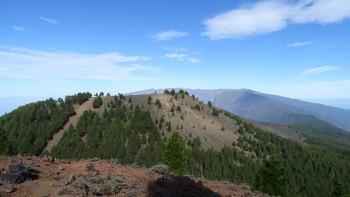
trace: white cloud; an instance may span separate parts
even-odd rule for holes
[[[137,63],[149,59],[149,58],[138,56],[125,56],[115,52],[111,52],[98,54],[88,54],[63,51],[43,50],[39,50],[24,48],[4,46],[0,48],[0,60],[1,64],[0,71],[0,78],[30,79],[34,80],[38,79],[55,80],[60,79],[64,80],[67,79],[116,80],[126,79],[135,80],[150,80],[138,75],[145,72],[152,72],[156,68],[141,65]]]
[[[132,68],[134,68],[134,71],[149,71],[156,72],[160,71],[160,68],[158,67],[154,67],[146,66],[138,64],[134,64],[133,63]]]
[[[169,54],[165,54],[164,57],[168,58],[177,59],[181,61],[185,60],[183,59],[188,55],[184,53],[167,53]]]
[[[320,67],[316,67],[305,70],[302,74],[305,75],[316,75],[327,72],[333,71],[338,69],[337,67],[331,66],[322,66]]]
[[[265,34],[281,30],[291,24],[298,24],[311,23],[326,24],[338,22],[350,17],[350,0],[300,0],[293,3],[287,1],[277,0],[270,0],[266,1],[261,1],[246,7],[242,7],[219,14],[203,22],[207,28],[203,34],[214,40],[236,38],[240,38],[255,35]]]
[[[187,58],[187,62],[188,60],[189,62],[194,64],[199,63],[202,61],[196,58]]]
[[[299,24],[308,23],[313,23],[326,24],[339,22],[345,19],[350,17],[350,0],[301,0],[298,4],[294,6],[295,12],[291,18],[291,22]]]
[[[283,28],[287,25],[287,20],[289,13],[289,8],[288,6],[276,1],[270,1],[258,3],[252,7],[248,8],[244,8],[234,9],[230,11],[220,14],[204,22],[206,26],[206,30],[203,34],[214,40],[224,39],[231,38],[238,38],[254,34],[262,34],[277,31]]]
[[[298,47],[302,47],[311,45],[314,43],[311,41],[303,41],[301,42],[295,42],[287,44],[286,46],[289,47],[293,48]]]
[[[173,30],[168,30],[170,31],[166,31],[160,32],[154,35],[153,38],[159,41],[163,41],[172,40],[176,38],[186,37],[189,34],[186,32],[177,31]]]
[[[40,19],[46,22],[51,24],[58,25],[59,23],[55,20],[51,18],[43,17],[42,16],[38,18],[40,18]]]
[[[21,26],[15,25],[13,25],[12,28],[13,30],[18,31],[25,32],[30,30]]]
[[[176,53],[169,53],[164,55],[165,58],[174,59],[178,60],[179,61],[184,61],[195,64],[200,62],[202,61],[196,58],[190,57],[189,58],[188,54],[184,53],[180,53],[174,52]]]

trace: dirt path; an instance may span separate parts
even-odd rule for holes
[[[84,112],[85,111],[92,108],[92,102],[94,98],[90,98],[89,100],[80,105],[74,107],[76,114],[70,117],[68,121],[61,130],[54,134],[53,138],[49,141],[45,149],[43,149],[51,153],[52,148],[58,143],[63,136],[64,132],[68,129],[70,125],[76,126],[77,123],[79,119]]]

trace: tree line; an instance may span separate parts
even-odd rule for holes
[[[240,136],[238,140],[220,150],[202,148],[200,138],[192,137],[186,143],[178,133],[174,133],[169,139],[163,138],[149,112],[136,105],[134,106],[131,99],[126,104],[124,95],[114,96],[113,102],[108,103],[102,114],[91,111],[85,111],[75,127],[71,126],[57,145],[52,150],[51,154],[55,157],[72,159],[98,157],[106,159],[115,158],[122,164],[135,164],[149,166],[162,162],[167,164],[175,171],[179,173],[220,180],[228,180],[235,183],[247,183],[256,189],[273,195],[288,196],[345,196],[349,194],[350,172],[350,152],[339,152],[321,146],[297,143],[264,131],[230,113],[220,110],[215,110],[215,115],[222,113],[233,120],[237,125]],[[0,118],[0,154],[6,154],[28,153],[36,155],[41,154],[47,142],[56,131],[60,129],[74,112],[72,105],[74,99],[70,98],[66,102],[61,99],[55,100],[51,99],[23,106],[12,112]]]

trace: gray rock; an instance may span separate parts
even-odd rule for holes
[[[64,183],[60,182],[59,182],[55,181],[57,182],[53,182],[49,184],[50,187],[61,188],[62,188],[66,185]]]
[[[29,169],[30,168],[26,165],[22,163],[17,163],[15,164],[10,164],[8,168],[9,173],[18,173],[24,171],[28,171]]]
[[[57,195],[69,195],[73,193],[66,187],[62,187],[57,190]]]
[[[136,192],[134,190],[130,190],[125,193],[125,197],[137,197]]]
[[[23,182],[25,181],[25,177],[21,174],[23,173],[1,173],[0,176],[0,183],[18,183],[18,184]]]
[[[11,193],[15,191],[15,187],[14,189],[13,185],[5,184],[6,185],[1,185],[0,187],[0,191],[7,193]]]

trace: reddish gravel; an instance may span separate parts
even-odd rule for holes
[[[164,178],[160,175],[153,173],[147,168],[139,168],[116,164],[103,160],[93,160],[89,162],[94,162],[95,170],[91,172],[86,171],[86,165],[88,161],[84,160],[77,161],[59,160],[52,163],[46,158],[13,156],[9,157],[3,155],[0,159],[0,172],[3,173],[6,171],[8,165],[12,163],[24,162],[40,172],[38,180],[27,181],[21,184],[14,184],[15,192],[7,193],[0,191],[0,196],[20,197],[25,196],[41,197],[48,196],[74,196],[74,194],[64,195],[58,195],[58,190],[66,184],[70,176],[80,177],[89,176],[94,176],[98,175],[105,176],[109,175],[122,177],[127,185],[121,192],[111,196],[154,196],[154,190],[165,192],[170,188],[176,186],[179,193],[184,191],[180,189],[188,190],[187,186],[191,185],[191,192],[203,192],[199,194],[216,194],[216,196],[262,196],[262,195],[251,191],[245,186],[238,186],[228,182],[210,181],[210,180],[182,177],[171,175]],[[82,192],[77,192],[75,196],[83,196]],[[89,196],[93,196],[90,191]],[[171,196],[176,196],[174,192]],[[198,195],[201,196],[210,196],[208,195]],[[4,186],[0,184],[0,188]]]

